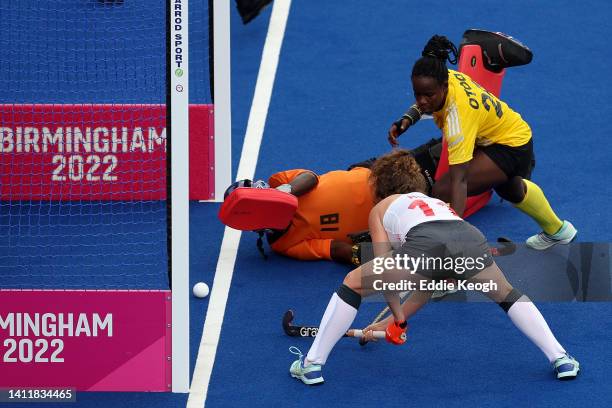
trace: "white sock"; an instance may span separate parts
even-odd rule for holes
[[[536,345],[546,356],[551,363],[566,353],[565,349],[560,345],[550,329],[546,321],[537,308],[526,296],[523,296],[511,306],[507,313],[509,317],[518,329]]]
[[[338,341],[346,332],[350,327],[356,317],[357,309],[347,303],[334,293],[326,309],[319,327],[317,335],[307,354],[304,364],[307,365],[312,363],[317,364],[325,364],[326,361],[332,349]]]

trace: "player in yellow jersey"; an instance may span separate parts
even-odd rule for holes
[[[567,244],[575,238],[577,231],[571,223],[558,218],[540,188],[529,180],[533,161],[533,147],[531,129],[518,113],[514,111],[505,103],[481,87],[465,74],[447,69],[446,60],[456,64],[457,49],[446,37],[436,35],[430,39],[412,70],[412,84],[416,102],[389,130],[389,140],[392,145],[397,145],[397,137],[418,120],[423,113],[433,115],[436,125],[441,129],[448,145],[449,161],[449,171],[434,184],[432,195],[450,203],[459,215],[463,214],[467,196],[476,195],[493,188],[497,194],[531,217],[539,224],[543,231],[527,239],[527,246],[542,251],[556,244]]]
[[[269,178],[269,186],[298,196],[298,209],[287,229],[268,234],[268,240],[273,251],[301,260],[332,260],[345,263],[358,263],[356,249],[349,235],[368,228],[368,215],[374,204],[368,180],[370,170],[363,167],[356,167],[348,171],[332,171],[319,176],[310,170],[296,169],[276,173]]]

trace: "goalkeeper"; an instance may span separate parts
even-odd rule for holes
[[[279,172],[269,177],[269,186],[291,194],[297,197],[297,211],[292,217],[287,227],[279,230],[266,227],[257,231],[261,236],[264,232],[273,251],[300,260],[331,260],[343,263],[351,263],[356,266],[360,264],[362,255],[361,248],[363,242],[370,242],[370,237],[367,231],[369,212],[374,204],[369,180],[370,169],[376,158],[372,158],[352,165],[345,171],[332,171],[319,176],[310,170],[298,169]],[[441,151],[441,139],[433,139],[411,151],[427,183],[427,192],[431,190]],[[247,180],[234,182],[226,191],[226,197],[237,188],[244,185]],[[258,241],[258,248],[263,252],[261,237]],[[247,186],[251,186],[252,181],[248,180]]]
[[[373,199],[368,183],[369,169],[359,166],[347,171],[333,171],[320,175],[308,170],[298,169],[283,171],[272,175],[269,179],[270,187],[296,195],[298,199],[298,209],[290,224],[285,230],[268,233],[267,238],[273,251],[300,260],[333,260],[337,262],[359,264],[359,242],[364,239],[370,239],[368,235],[361,239],[352,233],[368,229],[368,213],[373,206]]]
[[[299,169],[280,172],[269,177],[270,186],[290,193],[298,197],[298,210],[287,229],[266,234],[268,241],[275,252],[301,260],[332,260],[343,263],[351,263],[357,267],[361,261],[361,244],[371,241],[367,231],[369,213],[374,204],[369,179],[371,166],[375,163],[375,158],[350,165],[346,171],[334,171],[318,176],[313,171]],[[441,150],[441,139],[433,139],[411,151],[427,184],[427,191],[431,190]]]

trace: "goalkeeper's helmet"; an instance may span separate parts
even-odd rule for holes
[[[234,182],[225,190],[224,195],[224,200],[235,190],[240,187],[251,187],[253,182],[249,179],[243,179]]]
[[[248,187],[257,188],[261,189],[270,187],[268,183],[262,180],[258,180],[254,182],[249,179],[243,179],[237,181],[233,183],[225,190],[224,195],[224,201],[235,189],[242,187]]]

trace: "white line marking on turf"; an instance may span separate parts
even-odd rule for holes
[[[234,268],[241,235],[241,231],[225,228],[208,307],[186,408],[197,408],[204,407],[214,363]],[[292,0],[276,0],[274,2],[252,104],[236,179],[253,178],[258,157],[280,53],[290,7]]]

